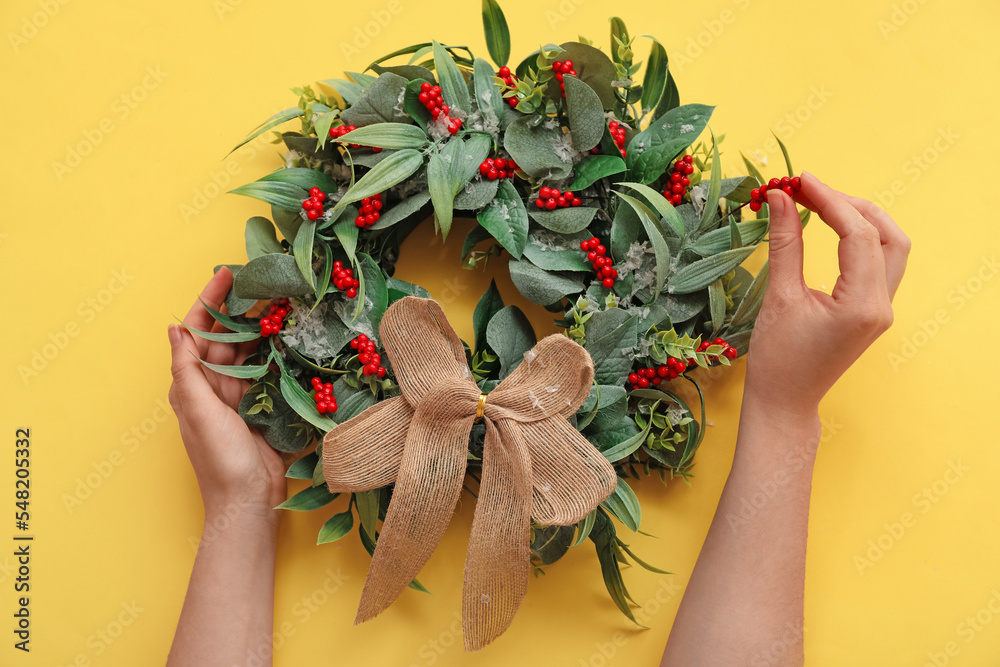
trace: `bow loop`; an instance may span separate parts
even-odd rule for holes
[[[327,433],[323,445],[323,472],[331,491],[359,491],[394,484],[394,489],[363,590],[356,623],[371,619],[392,603],[422,568],[443,535],[460,496],[468,461],[468,439],[482,397],[467,365],[464,346],[447,321],[439,305],[432,300],[406,296],[387,309],[379,331],[402,395],[379,403]],[[463,598],[463,626],[466,650],[479,650],[507,629],[525,594],[530,566],[529,534],[532,519],[547,525],[570,525],[582,519],[615,489],[616,474],[610,463],[567,421],[587,397],[595,373],[589,354],[579,345],[560,335],[544,337],[525,357],[524,361],[488,395],[483,410],[486,429],[480,489],[467,556]]]

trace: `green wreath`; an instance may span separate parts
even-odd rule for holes
[[[634,532],[640,527],[641,506],[626,480],[656,473],[663,480],[689,476],[694,455],[704,437],[705,401],[692,370],[723,365],[746,351],[767,280],[766,266],[755,278],[740,266],[767,234],[766,189],[799,187],[783,144],[789,176],[767,182],[745,157],[750,176],[723,179],[718,138],[701,139],[714,108],[699,104],[681,105],[663,46],[653,37],[640,84],[631,37],[621,19],[611,18],[611,57],[584,41],[545,45],[508,69],[510,41],[504,16],[493,0],[483,2],[488,51],[498,70],[463,47],[430,42],[403,48],[373,62],[366,72],[320,82],[323,92],[301,87],[297,106],[273,115],[242,143],[298,118],[302,130],[274,134],[289,150],[283,167],[233,191],[271,204],[272,220],[255,216],[246,223],[247,264],[236,267],[225,313],[208,309],[231,333],[192,332],[210,340],[233,342],[259,340],[258,351],[241,366],[205,365],[222,374],[253,380],[238,411],[277,451],[298,452],[316,444],[329,429],[399,391],[389,362],[378,347],[378,324],[388,305],[407,295],[430,296],[422,287],[392,277],[402,240],[431,215],[437,232],[446,238],[457,210],[477,219],[459,258],[468,269],[506,256],[512,281],[524,297],[556,314],[556,323],[591,354],[596,371],[594,388],[575,418],[575,427],[613,463],[619,475],[618,489],[576,527],[533,526],[531,548],[536,573],[588,538],[594,543],[609,593],[621,611],[634,621],[619,567],[629,559],[652,571],[617,534],[613,517]],[[520,363],[537,338],[517,306],[505,306],[493,284],[474,310],[474,339],[466,354],[475,379],[485,394]],[[361,541],[371,554],[392,493],[389,488],[350,495],[346,509],[333,515],[320,530],[319,544],[341,539],[353,528],[355,507]],[[286,476],[313,482],[279,507],[314,511],[337,500],[324,483],[319,452],[311,451],[292,464]],[[478,425],[470,438],[468,456],[472,472],[482,457],[483,427]],[[680,381],[694,385],[700,404],[693,411],[674,388]]]

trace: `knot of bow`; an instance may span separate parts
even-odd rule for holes
[[[378,330],[403,395],[382,401],[331,430],[324,438],[322,453],[324,475],[331,492],[357,492],[395,485],[363,590],[356,623],[367,621],[385,610],[411,582],[436,548],[457,505],[466,472],[469,435],[478,412],[486,427],[480,486],[466,559],[463,592],[463,631],[466,650],[479,650],[506,630],[524,597],[530,570],[530,521],[545,525],[573,525],[585,517],[616,488],[616,474],[610,463],[566,419],[578,410],[590,391],[594,373],[591,357],[581,346],[561,335],[551,335],[538,342],[507,377],[483,399],[468,367],[464,347],[436,301],[407,296],[389,307]]]

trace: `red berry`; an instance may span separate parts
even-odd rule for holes
[[[607,278],[603,279],[602,283],[605,288],[612,288],[614,285],[614,279],[610,278]]]
[[[635,385],[638,383],[639,377],[636,373],[631,373],[628,377],[628,383]]]

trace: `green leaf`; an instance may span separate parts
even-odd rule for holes
[[[741,153],[742,158],[746,167],[747,167],[749,175],[755,178],[760,185],[766,182],[761,173],[756,167],[751,160]]]
[[[615,100],[612,83],[617,77],[615,66],[611,59],[599,49],[589,45],[578,42],[567,42],[560,45],[563,50],[559,55],[560,60],[571,60],[574,64],[574,68],[578,73],[578,78],[592,88],[601,101],[603,109],[610,110],[614,108]],[[549,89],[550,95],[554,97],[559,95],[558,83],[553,79]]]
[[[564,81],[568,120],[574,149],[581,152],[585,152],[598,145],[603,135],[605,122],[602,103],[596,92],[585,83],[575,76],[565,76]]]
[[[496,196],[501,180],[478,179],[480,180],[471,180],[456,196],[454,202],[454,206],[456,210],[478,211],[491,202]]]
[[[652,44],[650,54],[647,60],[642,89],[641,105],[644,112],[655,108],[660,101],[666,89],[667,70],[668,62],[667,54],[664,48],[658,41],[654,40]]]
[[[326,484],[314,487],[309,487],[297,493],[276,507],[276,509],[282,509],[296,511],[309,511],[317,509],[330,503],[337,498],[339,494],[330,492]]]
[[[496,0],[482,0],[482,12],[485,36],[488,51],[491,57],[498,67],[506,65],[509,58],[511,45],[509,31],[504,14]]]
[[[584,286],[579,273],[568,273],[564,274],[546,271],[538,267],[526,259],[519,260],[511,257],[509,264],[510,278],[521,294],[531,302],[545,306],[557,303],[565,296],[578,294],[584,291]]]
[[[571,545],[573,547],[583,543],[587,539],[591,532],[595,523],[597,514],[597,510],[595,509],[581,522],[577,524],[578,530],[576,538]]]
[[[237,297],[247,299],[266,299],[307,295],[312,292],[311,286],[303,277],[293,257],[285,254],[267,254],[249,261],[234,277],[233,289]]]
[[[242,379],[249,379],[258,378],[266,374],[269,368],[269,364],[257,365],[223,365],[207,362],[198,358],[203,365],[217,373],[231,377]]]
[[[710,312],[713,330],[716,331],[720,330],[724,323],[726,308],[725,290],[723,284],[722,277],[711,284],[708,289],[709,297]]]
[[[324,523],[318,535],[317,544],[324,544],[338,540],[347,535],[353,527],[353,514],[348,508],[348,511],[336,514]]]
[[[529,237],[529,241],[524,249],[524,257],[540,268],[550,271],[575,271],[584,272],[593,270],[591,264],[587,262],[585,252],[581,251],[579,245],[587,236],[583,234],[579,234],[552,239],[552,243],[558,244],[562,247],[549,247],[550,239],[545,239],[545,246],[537,241],[539,233],[534,231]],[[546,232],[541,233],[550,237],[554,235]]]
[[[190,326],[178,319],[181,325],[193,334],[206,340],[217,342],[235,343],[251,341],[261,337],[260,332],[246,331],[248,332],[217,333],[201,331]]]
[[[505,131],[503,142],[504,147],[515,160],[520,169],[536,179],[549,180],[557,180],[568,177],[572,170],[572,163],[563,161],[556,151],[556,146],[564,143],[562,132],[557,128],[548,128],[543,125],[532,126],[538,120],[531,116],[523,116],[510,124]]]
[[[260,135],[276,126],[304,115],[304,111],[298,107],[294,107],[276,113],[255,129],[241,142],[234,147],[229,153],[233,152]]]
[[[319,461],[319,457],[316,452],[311,452],[291,464],[285,474],[285,478],[296,479],[311,479],[315,468]]]
[[[631,488],[624,479],[618,477],[616,487],[612,494],[600,503],[602,507],[625,524],[633,532],[638,531],[641,519],[641,508],[638,500]]]
[[[721,159],[719,155],[718,146],[713,133],[713,153],[710,178],[710,183],[702,216],[701,222],[699,226],[699,231],[706,231],[715,223],[718,218],[719,212],[719,202],[721,194],[721,176],[722,170]]]
[[[294,412],[281,395],[266,388],[270,405],[270,411],[260,410],[253,412],[258,402],[259,392],[253,387],[241,399],[237,409],[247,426],[256,429],[271,447],[281,452],[295,453],[304,449],[313,441],[312,432],[294,427],[300,420],[298,415]],[[269,372],[264,381],[270,384],[277,375]],[[303,478],[310,479],[316,464],[308,467],[308,474]]]
[[[298,228],[304,221],[303,217],[300,215],[301,205],[294,211],[271,205],[271,217],[274,221],[275,225],[281,233],[283,238],[290,243],[294,240]]]
[[[427,168],[427,178],[429,195],[434,208],[435,227],[441,232],[442,238],[446,239],[451,227],[454,209],[454,194],[451,187],[451,177],[449,171],[451,160],[447,160],[442,153],[435,151],[430,156]],[[459,146],[461,141],[453,141],[446,145],[446,149],[450,146]]]
[[[247,220],[245,232],[245,241],[247,256],[251,260],[266,254],[277,253],[283,253],[284,249],[277,239],[275,228],[270,220],[258,215]]]
[[[613,308],[594,313],[585,325],[586,342],[584,346],[592,358],[595,369],[595,381],[601,384],[618,384],[627,376],[632,362],[625,352],[636,347],[638,342],[637,317],[622,309]]]
[[[382,122],[358,128],[332,140],[342,144],[355,144],[392,149],[402,149],[407,148],[422,149],[429,145],[429,139],[425,131],[416,125],[410,125],[392,122]]]
[[[293,250],[296,263],[303,278],[308,282],[312,290],[315,290],[315,275],[312,268],[313,252],[313,247],[315,238],[316,222],[310,220],[303,223],[300,227],[295,239],[293,246]]]
[[[588,537],[594,542],[600,564],[605,585],[612,599],[621,612],[627,617],[638,624],[629,606],[629,595],[624,585],[615,552],[616,536],[614,526],[603,509],[597,509],[594,526]]]
[[[789,177],[794,177],[795,174],[787,147],[785,145],[777,135],[772,131],[773,135],[777,141],[785,161],[787,172]]]
[[[632,552],[626,544],[619,539],[617,542],[620,547],[641,567],[651,572],[659,574],[672,574],[670,572],[657,568],[642,560]]]
[[[529,213],[530,217],[541,226],[551,231],[563,234],[571,234],[587,229],[597,212],[598,208],[580,206],[576,207],[558,208],[550,211],[539,209],[532,204]]]
[[[645,440],[652,424],[652,421],[648,421],[643,429],[637,433],[607,448],[601,449],[601,453],[612,463],[622,460],[638,450]],[[634,426],[634,422],[629,417],[623,418]]]
[[[382,270],[378,264],[371,256],[362,253],[358,255],[359,265],[365,286],[364,296],[371,301],[371,308],[366,315],[374,331],[378,331],[381,320],[388,306],[388,290]],[[359,290],[359,299],[361,295]]]
[[[619,184],[634,190],[644,198],[661,216],[669,224],[669,228],[661,227],[667,234],[671,229],[678,238],[683,237],[685,233],[684,222],[677,210],[660,192],[640,183],[624,182]]]
[[[635,180],[647,184],[660,177],[675,156],[694,142],[705,128],[715,108],[699,104],[690,104],[671,110],[655,121],[648,127],[634,136],[628,145],[626,160],[630,175]]]
[[[737,329],[754,321],[761,307],[769,277],[769,263],[765,262],[746,292],[736,309],[729,324],[729,330]]]
[[[619,156],[597,155],[583,159],[574,169],[575,178],[569,189],[573,191],[580,191],[594,184],[599,180],[626,171],[626,162]],[[572,209],[559,209],[563,211]]]
[[[495,280],[491,280],[490,286],[479,299],[473,313],[474,349],[476,353],[484,350],[487,343],[487,325],[498,312],[504,308],[503,300],[496,286]]]
[[[407,197],[397,202],[390,208],[381,213],[379,220],[368,229],[376,230],[389,228],[421,210],[430,200],[431,196],[429,191],[423,190]]]
[[[486,229],[478,225],[470,229],[463,242],[461,260],[465,260],[473,250],[475,246],[484,241],[493,238]]]
[[[657,301],[666,311],[672,323],[680,323],[685,322],[695,316],[703,310],[708,302],[707,290],[703,289],[689,294],[665,294],[660,296]]]
[[[423,164],[423,156],[420,151],[413,149],[402,149],[381,161],[351,187],[337,205],[337,209],[384,191],[404,181],[417,171]]]
[[[377,77],[372,85],[366,89],[358,99],[349,108],[342,112],[341,117],[345,124],[361,127],[373,124],[386,122],[409,123],[410,119],[400,108],[399,100],[408,82],[405,78],[390,72],[386,72]]]
[[[460,70],[451,55],[436,41],[432,40],[435,67],[441,88],[444,101],[449,107],[469,113],[471,109],[468,86]]]
[[[319,82],[334,89],[341,97],[348,106],[352,105],[360,98],[364,91],[360,84],[353,81],[338,79],[326,79]]]
[[[546,526],[542,527],[535,527],[533,531],[533,539],[530,544],[530,548],[535,560],[542,565],[549,565],[560,559],[568,550],[573,540],[574,532],[574,526]]]
[[[353,207],[347,207],[344,211],[339,221],[333,225],[332,230],[341,246],[352,264],[356,263],[356,251],[360,231],[355,222],[356,212]]]
[[[363,528],[368,534],[371,539],[375,540],[377,536],[376,525],[378,517],[379,505],[379,489],[365,491],[354,493],[355,503],[357,507],[360,521]]]
[[[389,294],[389,300],[390,304],[406,296],[415,296],[421,298],[431,298],[430,293],[423,287],[394,278],[387,278],[386,283]]]
[[[334,420],[320,415],[316,409],[316,403],[304,389],[283,370],[279,382],[281,394],[297,414],[325,434],[337,425]]]
[[[490,111],[497,120],[501,119],[505,104],[502,94],[494,80],[495,72],[488,62],[481,58],[476,58],[474,65],[474,81],[477,106],[485,113]]]
[[[679,107],[680,103],[679,92],[674,79],[668,65],[666,86],[663,94],[659,102],[653,111],[652,119],[655,121],[661,117],[667,112]]]
[[[409,81],[421,79],[427,81],[431,81],[434,77],[432,72],[425,67],[413,65],[385,66],[374,64],[369,68],[381,75],[384,72],[390,72],[401,76]]]
[[[279,182],[297,186],[307,191],[313,187],[317,187],[325,193],[337,192],[339,186],[331,177],[321,171],[307,168],[282,168],[259,179],[258,182]],[[305,198],[309,198],[307,193]]]
[[[654,291],[650,301],[662,292],[670,267],[670,252],[662,226],[658,222],[650,209],[636,199],[623,193],[616,193],[622,199],[628,203],[636,212],[653,247],[656,267]]]
[[[768,219],[755,219],[735,224],[731,223],[727,227],[710,231],[702,235],[688,247],[693,251],[703,256],[714,255],[733,248],[732,236],[734,231],[738,232],[740,239],[739,248],[755,243],[761,239],[767,231],[769,223]]]
[[[685,294],[698,291],[707,287],[713,282],[738,266],[755,251],[756,245],[744,248],[730,250],[696,261],[681,268],[673,274],[669,285],[671,294]]]
[[[260,180],[256,182],[246,184],[229,191],[230,194],[238,194],[258,199],[277,207],[290,211],[299,211],[304,200],[309,198],[308,192],[302,188],[291,184],[278,181],[266,181]]]
[[[532,326],[522,311],[515,306],[506,306],[498,311],[489,321],[486,328],[486,339],[489,346],[499,358],[501,368],[499,379],[503,379],[513,371],[524,359],[524,353],[531,349],[537,341]]]
[[[253,319],[243,318],[238,319],[213,308],[204,302],[199,295],[199,299],[203,306],[212,316],[217,321],[228,329],[235,332],[259,332],[260,328],[259,322]]]
[[[476,217],[480,225],[484,228],[514,257],[520,259],[528,239],[528,215],[517,191],[511,183],[505,179],[500,185],[496,196],[492,203],[481,210]]]

